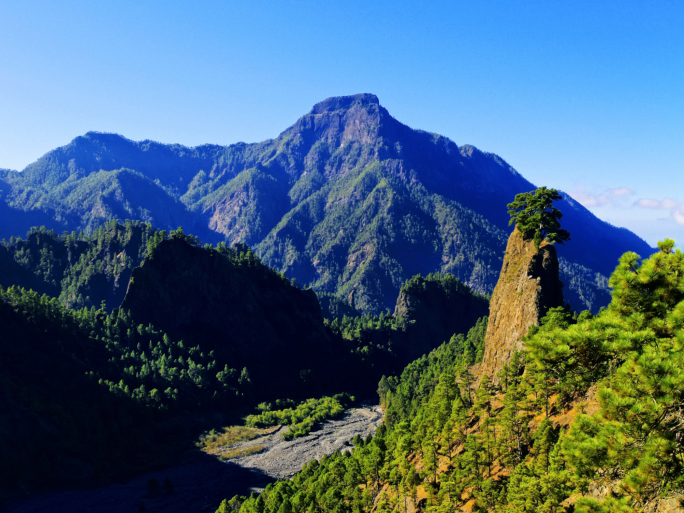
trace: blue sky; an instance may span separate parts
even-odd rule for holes
[[[254,142],[274,137],[325,97],[363,92],[374,92],[393,116],[412,127],[444,134],[459,144],[469,143],[503,157],[533,183],[566,190],[606,221],[631,229],[652,244],[666,236],[684,240],[684,1],[533,2],[504,1],[394,2],[229,2],[122,1],[1,2],[0,16],[0,167],[21,169],[48,151],[90,130],[116,132],[135,140],[148,139],[186,144]]]

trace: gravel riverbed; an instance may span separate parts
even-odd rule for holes
[[[265,447],[262,452],[221,462],[215,457],[200,453],[190,453],[183,462],[173,467],[143,475],[128,482],[97,489],[70,490],[50,492],[12,501],[0,507],[2,513],[138,513],[143,503],[145,512],[179,513],[184,512],[213,513],[223,499],[237,494],[246,495],[253,491],[259,492],[268,484],[279,478],[289,478],[301,469],[303,465],[312,459],[318,459],[337,450],[351,449],[351,440],[357,435],[364,437],[374,432],[382,421],[383,415],[379,407],[363,403],[360,407],[349,410],[340,418],[322,423],[320,429],[304,437],[287,442],[281,439],[280,434],[285,431],[285,427],[269,435],[245,442],[240,446],[261,445]],[[168,496],[163,494],[155,498],[148,497],[146,483],[152,476],[161,483],[167,476],[173,485],[175,494]]]
[[[238,448],[248,448],[254,446],[263,446],[264,450],[258,453],[240,457],[229,460],[244,468],[259,471],[274,478],[283,479],[289,478],[301,469],[305,463],[337,451],[351,450],[352,446],[351,441],[358,435],[364,438],[375,432],[384,418],[380,407],[365,404],[359,407],[347,411],[341,418],[324,422],[319,429],[306,436],[290,441],[283,440],[281,435],[289,429],[285,425],[274,433],[240,444]]]

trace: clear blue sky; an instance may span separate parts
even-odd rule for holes
[[[116,132],[135,140],[148,139],[186,144],[252,142],[274,137],[325,97],[363,92],[374,92],[394,117],[411,126],[442,134],[461,144],[469,143],[500,155],[532,182],[566,190],[612,224],[628,227],[652,244],[668,235],[684,243],[684,1],[576,1],[320,2],[140,1],[1,2],[0,7],[0,167],[21,169],[48,151],[90,130]]]

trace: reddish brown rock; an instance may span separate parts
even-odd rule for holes
[[[490,312],[485,342],[485,349],[480,376],[489,375],[496,384],[498,380],[497,375],[511,358],[513,353],[522,349],[522,337],[526,335],[531,325],[539,325],[540,320],[550,308],[564,305],[562,285],[559,279],[559,266],[555,246],[544,242],[537,252],[532,240],[524,241],[516,228],[509,238],[501,273],[490,302]]]

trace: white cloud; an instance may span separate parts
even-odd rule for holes
[[[639,198],[631,204],[625,197],[635,195],[634,191],[626,187],[622,187],[608,188],[599,193],[591,193],[586,191],[586,186],[577,184],[575,192],[569,194],[581,204],[588,208],[596,208],[605,206],[623,208],[635,207],[652,210],[661,210],[669,213],[672,219],[679,225],[684,225],[684,203],[671,198],[665,198],[661,200],[650,198]]]
[[[585,207],[598,207],[613,204],[618,197],[633,195],[635,193],[630,189],[626,187],[609,188],[600,193],[594,194],[586,192],[586,187],[583,185],[578,185],[575,192],[570,193],[570,195]]]
[[[613,196],[621,196],[634,195],[634,191],[626,187],[621,187],[617,188],[611,188],[607,189],[608,193],[609,193]]]
[[[654,209],[661,209],[661,202],[657,200],[645,198],[641,198],[635,202],[635,205],[643,208]]]
[[[666,198],[662,200],[658,200],[647,198],[641,198],[636,201],[634,205],[644,208],[653,209],[670,210],[674,210],[680,207],[680,204],[675,200],[670,198]]]
[[[575,199],[581,204],[586,207],[602,206],[610,203],[610,198],[606,195],[595,195],[579,192],[575,192],[570,195]]]
[[[634,206],[649,209],[654,209],[670,211],[672,217],[677,224],[684,225],[684,203],[680,203],[672,198],[666,198],[662,200],[658,200],[647,198],[639,198],[634,204]]]
[[[677,201],[674,200],[669,198],[665,198],[667,199],[662,200],[661,205],[662,208],[667,210],[671,210],[679,208],[680,206]]]

